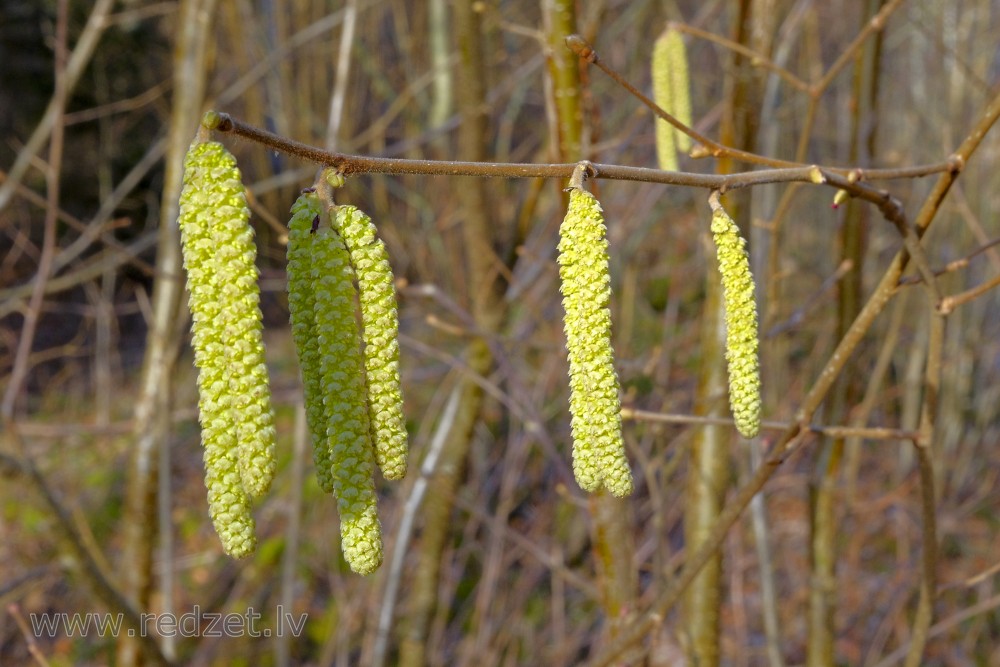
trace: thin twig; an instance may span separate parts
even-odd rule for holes
[[[45,503],[56,520],[55,524],[82,566],[81,572],[92,586],[98,597],[112,609],[121,614],[126,629],[133,631],[145,655],[153,664],[168,666],[173,664],[162,652],[154,637],[142,631],[143,625],[140,614],[124,594],[109,577],[100,564],[104,555],[94,554],[88,549],[86,539],[79,533],[71,514],[58,498],[29,454],[22,439],[9,429],[6,434],[12,449],[20,454],[18,459],[6,455],[2,458],[25,474]]]
[[[808,425],[804,429],[812,433],[838,438],[855,437],[870,440],[891,440],[914,441],[921,435],[918,431],[880,427],[828,426],[818,425]],[[734,425],[733,419],[725,417],[710,417],[690,415],[652,412],[623,407],[621,411],[622,418],[639,421],[692,425]],[[791,422],[773,421],[761,421],[761,429],[767,431],[786,431],[794,426]]]
[[[279,596],[280,608],[287,612],[291,612],[296,596],[296,575],[301,532],[300,528],[303,491],[305,479],[307,448],[309,437],[304,401],[300,398],[296,403],[289,491],[286,507],[285,549],[282,553]],[[287,667],[291,664],[291,637],[289,633],[283,633],[275,637],[275,664],[279,667]]]
[[[931,627],[927,635],[928,639],[937,637],[979,615],[984,614],[1000,607],[1000,594],[997,594],[942,620]],[[878,662],[874,667],[889,667],[903,658],[909,649],[909,641]]]
[[[922,529],[922,561],[919,601],[906,660],[905,667],[919,667],[933,618],[933,605],[936,595],[937,535],[936,523],[934,471],[932,460],[937,408],[939,400],[946,318],[940,313],[931,311],[925,372],[924,393],[921,408],[920,426],[921,436],[915,443],[920,481]]]
[[[712,557],[755,494],[759,492],[784,461],[802,445],[804,431],[853,352],[895,291],[899,278],[909,259],[906,251],[900,251],[890,264],[873,294],[840,342],[804,399],[793,424],[778,438],[764,464],[727,504],[712,530],[698,549],[689,555],[683,568],[674,581],[633,625],[623,630],[618,639],[587,663],[588,667],[602,667],[611,663],[650,633]],[[941,174],[918,214],[915,223],[918,233],[923,233],[932,222],[952,182],[1000,115],[1000,91],[989,102],[980,119],[949,161],[959,167]]]
[[[7,612],[14,620],[24,638],[28,652],[36,663],[42,667],[48,667],[49,664],[35,640],[35,635],[29,628],[18,605],[15,603],[7,604]]]
[[[992,289],[1000,285],[1000,274],[983,283],[963,292],[945,297],[941,300],[939,308],[941,313],[945,315],[950,313],[958,306],[973,300]]]
[[[55,58],[55,89],[50,106],[52,110],[52,129],[48,164],[46,170],[46,210],[43,226],[43,243],[34,284],[22,327],[12,370],[0,407],[0,419],[7,424],[13,419],[15,404],[29,369],[29,360],[45,293],[45,286],[52,272],[56,243],[56,224],[59,207],[64,131],[63,116],[68,93],[66,65],[67,52],[68,12],[67,0],[60,0],[57,11]],[[3,186],[15,183],[13,179],[8,179]]]
[[[729,50],[740,54],[749,59],[752,65],[762,67],[774,73],[793,87],[809,95],[812,86],[796,76],[790,71],[774,62],[766,56],[743,45],[705,30],[681,22],[669,22],[668,27],[693,36],[703,40],[717,44]]]
[[[935,276],[939,276],[966,268],[972,259],[1000,244],[1000,238],[997,238],[979,247],[963,257],[947,263],[944,267],[932,270]],[[903,277],[899,282],[900,286],[919,284],[923,280],[920,275]]]
[[[379,667],[385,663],[388,650],[389,636],[402,578],[402,570],[416,524],[416,518],[437,471],[437,464],[455,422],[462,392],[462,384],[459,380],[451,390],[428,450],[421,465],[420,472],[404,505],[396,535],[381,606],[379,610],[375,644],[373,651],[372,666]]]
[[[14,189],[20,182],[31,163],[57,125],[63,124],[61,120],[57,121],[57,116],[61,118],[64,112],[65,97],[75,86],[90,60],[100,38],[108,25],[108,17],[115,4],[115,0],[97,0],[79,37],[72,53],[61,70],[62,82],[61,89],[57,86],[44,115],[7,173],[5,181],[0,186],[0,212],[6,207],[14,193]]]
[[[355,155],[327,151],[286,138],[243,122],[225,113],[212,112],[210,129],[242,137],[279,151],[332,168],[345,175],[370,174],[411,174],[445,176],[469,176],[493,178],[570,178],[578,163],[539,164],[533,163],[502,163],[390,158]],[[656,169],[609,164],[592,163],[592,178],[659,183],[726,191],[772,183],[807,182],[846,190],[854,196],[876,204],[887,218],[894,221],[905,218],[898,200],[886,192],[857,181],[856,170],[838,170],[809,165],[757,170],[724,175],[666,171]],[[926,174],[956,169],[955,162],[948,160],[932,167]]]
[[[337,59],[336,74],[333,93],[331,98],[325,145],[328,150],[336,149],[338,143],[346,96],[347,85],[350,71],[351,51],[353,44],[358,11],[358,0],[347,0]]]
[[[591,45],[578,35],[571,35],[566,41],[568,47],[581,58],[597,66],[616,83],[640,101],[656,115],[690,137],[695,142],[701,144],[702,148],[695,147],[690,154],[694,157],[705,157],[728,158],[751,164],[758,164],[776,168],[805,167],[806,163],[771,158],[731,147],[710,138],[687,126],[663,109],[599,57]],[[915,166],[904,170],[896,169],[869,169],[826,167],[826,171],[846,177],[853,174],[853,179],[881,180],[919,177],[950,170],[955,168],[948,159],[935,164]],[[799,151],[800,157],[804,151]]]

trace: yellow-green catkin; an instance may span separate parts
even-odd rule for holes
[[[315,332],[326,422],[326,444],[332,472],[332,485],[340,513],[342,549],[350,568],[360,574],[369,574],[380,566],[383,555],[381,528],[377,514],[377,498],[374,485],[374,453],[371,441],[359,326],[355,314],[354,272],[344,242],[335,231],[321,224],[311,236],[311,280],[314,291]]]
[[[633,489],[633,480],[625,454],[619,397],[620,385],[614,368],[611,342],[610,289],[609,262],[603,212],[595,196],[580,188],[571,186],[569,207],[560,229],[558,260],[565,313],[564,327],[567,339],[570,380],[570,406],[573,443],[573,468],[578,483],[584,490],[595,491],[602,485],[618,497],[629,495]]]
[[[755,299],[755,288],[746,251],[746,241],[740,235],[738,226],[720,206],[714,209],[711,228],[714,237],[724,293],[727,330],[726,356],[728,363],[730,387],[730,403],[736,427],[745,438],[752,438],[759,432],[761,407],[758,350],[758,324]]]
[[[341,205],[331,210],[331,223],[347,246],[358,281],[368,401],[372,439],[375,450],[376,462],[386,479],[394,480],[404,478],[407,467],[408,446],[399,371],[399,353],[397,304],[392,271],[384,243],[377,237],[375,227],[368,215],[353,206]]]
[[[324,404],[324,387],[320,369],[320,349],[317,337],[315,317],[315,296],[312,281],[311,245],[322,214],[322,204],[317,194],[313,190],[302,194],[292,206],[287,251],[288,297],[292,333],[299,360],[303,384],[307,422],[312,437],[314,462],[319,485],[327,493],[333,493],[333,468],[326,434],[327,422]]]
[[[692,121],[688,65],[683,37],[675,28],[668,27],[654,43],[652,66],[653,95],[655,103],[690,128]],[[672,126],[664,120],[657,118],[655,124],[657,155],[660,168],[667,170],[678,170],[677,150],[687,152],[691,147],[690,137]]]
[[[243,186],[234,159],[222,145],[215,142],[197,142],[191,146],[185,159],[179,218],[192,322],[192,344],[198,369],[199,408],[210,514],[225,551],[233,557],[244,557],[253,552],[256,542],[254,522],[242,471],[247,463],[260,462],[260,471],[245,477],[262,479],[274,472],[266,460],[242,459],[239,438],[252,434],[254,442],[273,458],[273,428],[254,433],[258,420],[250,419],[248,423],[236,408],[237,400],[234,389],[242,380],[235,381],[230,348],[231,324],[226,319],[230,312],[232,291],[223,289],[220,275],[247,275],[247,271],[224,266],[225,262],[245,260],[248,255],[238,231],[247,226],[248,214]],[[256,289],[256,281],[240,280],[240,290]]]

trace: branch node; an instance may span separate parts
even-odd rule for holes
[[[690,158],[698,159],[712,156],[713,152],[708,149],[707,147],[702,144],[697,144],[699,145],[693,146],[689,154]]]
[[[577,34],[573,34],[566,37],[564,41],[568,48],[572,51],[579,57],[584,59],[590,63],[595,63],[599,60],[596,52],[584,38]]]
[[[820,168],[816,165],[812,165],[809,170],[809,177],[811,182],[815,184],[820,185],[827,183],[827,179]]]
[[[568,188],[583,189],[583,184],[586,179],[591,178],[596,178],[598,173],[592,162],[586,160],[578,162],[572,174]]]

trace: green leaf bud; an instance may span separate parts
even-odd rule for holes
[[[571,426],[573,441],[573,468],[578,483],[585,491],[596,491],[602,484],[615,496],[627,496],[633,491],[633,480],[625,455],[619,398],[620,386],[614,367],[611,343],[610,277],[603,211],[593,194],[572,186],[568,211],[560,228],[559,254],[558,258],[565,315],[564,323],[569,361]]]
[[[755,288],[746,251],[746,241],[740,235],[737,225],[719,205],[714,208],[711,229],[715,242],[724,295],[727,331],[726,355],[730,382],[730,404],[737,430],[746,438],[752,438],[759,432],[761,406],[758,349],[758,324],[755,299]]]

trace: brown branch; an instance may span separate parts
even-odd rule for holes
[[[1000,274],[984,283],[963,292],[945,297],[940,302],[939,309],[941,313],[945,315],[950,313],[958,306],[977,298],[988,291],[1000,285]]]
[[[810,424],[804,429],[810,432],[838,438],[855,437],[871,440],[895,440],[916,441],[920,435],[919,431],[881,427],[827,426]],[[624,407],[621,411],[622,418],[637,421],[695,425],[734,425],[733,418],[699,416],[695,415],[660,413]],[[776,421],[761,421],[761,429],[767,431],[786,431],[793,426],[790,422]]]
[[[55,88],[52,99],[52,131],[49,149],[49,158],[46,170],[46,210],[43,226],[43,239],[36,277],[25,315],[10,377],[0,405],[0,419],[6,424],[13,420],[16,401],[29,370],[29,360],[45,294],[45,285],[53,270],[56,242],[56,225],[60,192],[65,128],[63,118],[68,92],[66,65],[67,53],[68,13],[67,0],[60,0],[57,10],[55,56]],[[9,180],[4,184],[13,186],[17,181]]]
[[[49,663],[42,653],[35,639],[35,634],[29,628],[18,605],[14,603],[7,604],[7,612],[13,618],[23,637],[28,651],[35,663],[43,667],[48,667]]]
[[[759,66],[772,72],[803,93],[810,94],[812,87],[809,83],[799,78],[785,68],[775,63],[766,56],[750,48],[726,38],[684,23],[674,22],[669,22],[668,27],[693,36],[703,40],[717,44],[729,50],[740,54],[748,58],[753,66]]]
[[[702,145],[703,149],[695,148],[690,155],[694,157],[703,157],[708,155],[718,158],[728,158],[751,164],[758,164],[778,168],[801,167],[808,166],[803,162],[790,161],[771,158],[731,147],[710,138],[689,127],[664,110],[600,58],[591,45],[578,35],[572,35],[566,39],[567,46],[581,58],[597,66],[616,83],[640,101],[657,116]],[[864,178],[870,180],[882,180],[902,178],[910,178],[944,172],[955,169],[956,165],[949,159],[938,163],[917,166],[904,169],[862,169],[851,167],[826,167],[825,171],[852,178],[852,182]]]
[[[915,443],[920,480],[922,531],[922,562],[918,608],[914,618],[912,636],[905,663],[905,667],[919,667],[926,644],[933,616],[933,604],[936,594],[937,535],[936,524],[934,471],[932,459],[937,410],[939,400],[946,318],[939,312],[930,312],[930,332],[928,337],[923,400],[921,408],[920,427],[921,436]]]
[[[905,250],[897,253],[873,294],[840,342],[804,399],[794,422],[772,446],[770,455],[753,476],[728,503],[713,529],[695,552],[689,555],[683,568],[671,585],[655,600],[650,609],[620,635],[616,641],[586,664],[590,667],[602,667],[611,663],[631,647],[645,638],[659,624],[700,570],[712,557],[746,507],[784,461],[800,447],[811,419],[856,348],[895,291],[901,273],[909,259]],[[980,119],[952,157],[957,165],[964,165],[1000,115],[1000,92],[989,103]],[[919,235],[929,226],[960,169],[943,172],[919,212],[915,223]]]
[[[162,652],[154,637],[142,631],[144,625],[139,613],[102,567],[103,555],[91,552],[87,541],[80,533],[70,513],[56,495],[35,463],[18,434],[8,429],[7,435],[12,450],[20,453],[18,457],[0,453],[0,458],[9,468],[25,474],[45,503],[56,520],[56,526],[82,566],[81,571],[92,587],[98,598],[122,616],[125,629],[133,631],[145,655],[153,664],[167,666],[173,664]]]
[[[65,62],[65,67],[61,68],[63,77],[62,92],[57,87],[43,117],[9,169],[5,182],[0,185],[0,210],[4,209],[10,201],[15,188],[20,182],[34,158],[44,145],[57,124],[57,114],[62,117],[65,95],[72,91],[89,62],[100,39],[108,25],[108,17],[115,4],[114,0],[98,0],[94,3],[86,24],[77,40],[72,53]]]
[[[286,138],[243,122],[225,113],[209,112],[205,121],[209,129],[242,137],[268,147],[336,170],[343,175],[372,174],[405,174],[447,176],[470,176],[492,178],[570,178],[578,163],[560,163],[552,164],[479,162],[409,159],[363,156],[327,151]],[[719,190],[723,192],[748,187],[773,183],[809,182],[847,190],[854,196],[876,204],[890,220],[906,219],[898,200],[888,193],[859,182],[856,169],[843,170],[796,164],[792,167],[765,169],[723,175],[680,172],[610,164],[592,163],[592,178],[666,184]],[[922,173],[936,173],[957,168],[955,162],[949,160],[927,167]],[[877,170],[865,170],[865,177],[878,176]]]
[[[837,75],[854,57],[857,51],[873,32],[881,31],[890,15],[902,4],[902,0],[891,0],[867,23],[865,27],[845,49],[834,63],[826,72],[820,81],[813,85],[813,93],[816,98],[826,89]]]
[[[933,276],[940,276],[950,272],[957,271],[968,266],[971,260],[995,246],[1000,245],[1000,238],[991,241],[979,247],[965,256],[947,263],[943,268],[933,270]],[[900,286],[919,284],[922,280],[922,276],[908,276],[901,279],[899,283]]]

